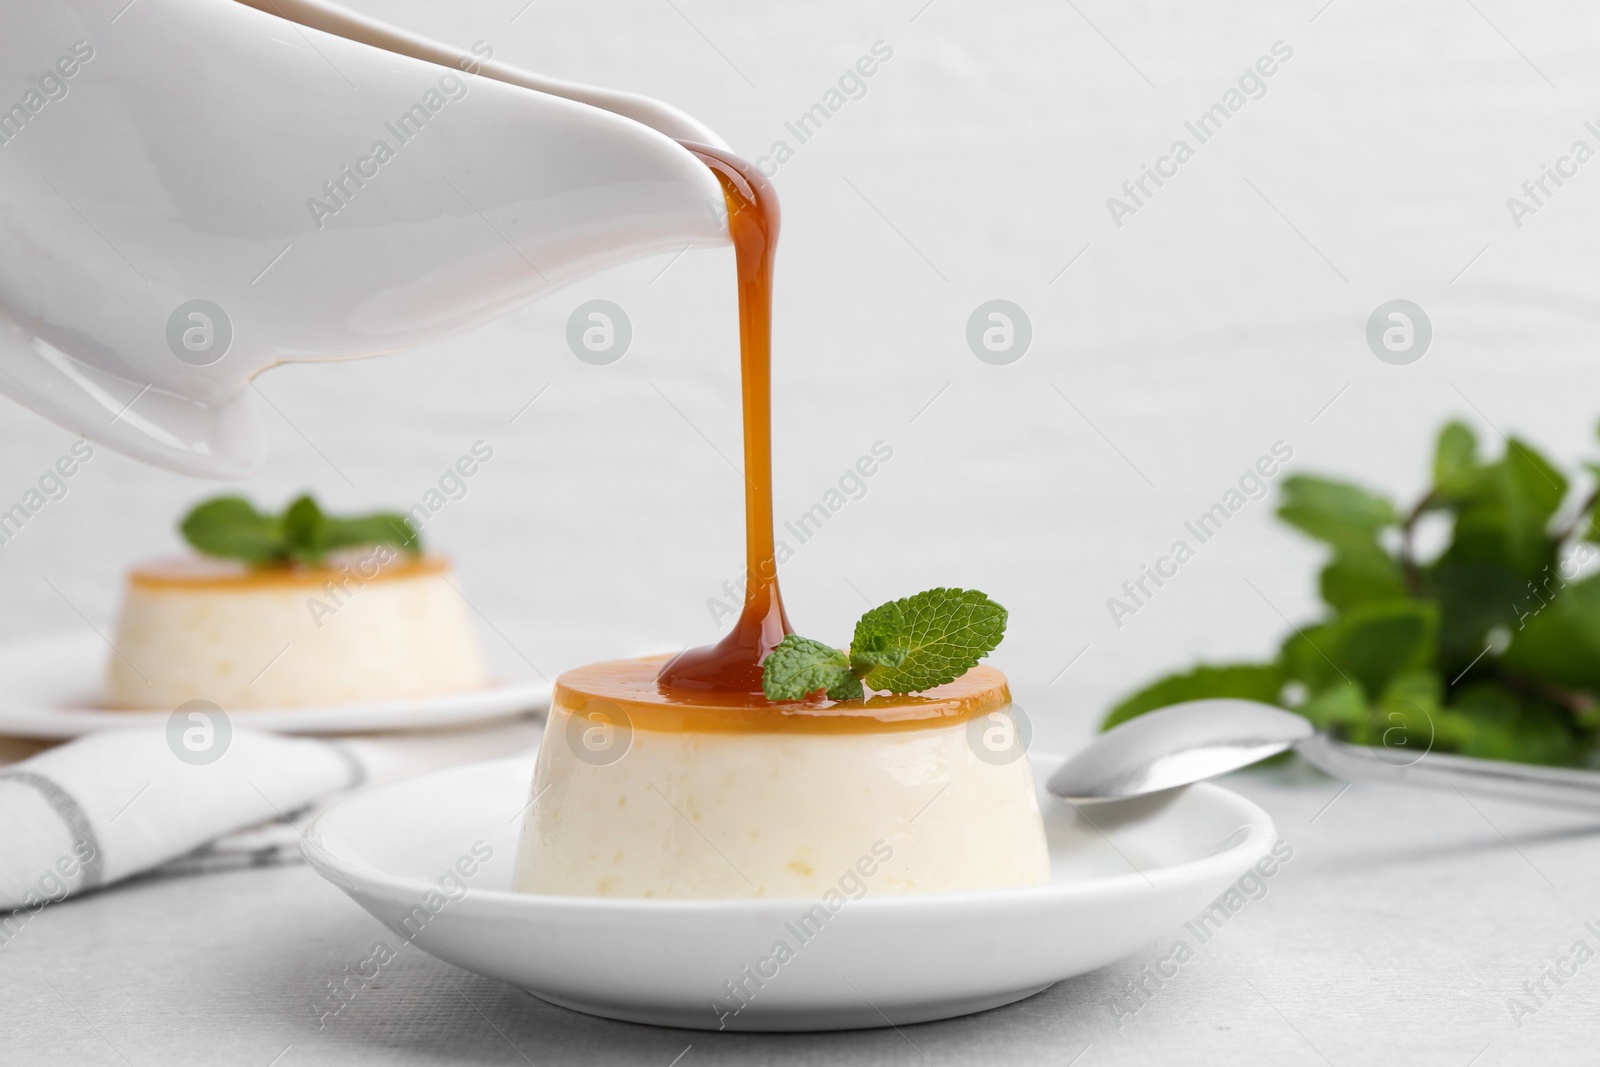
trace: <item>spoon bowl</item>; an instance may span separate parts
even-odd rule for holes
[[[1048,780],[1048,789],[1075,804],[1120,800],[1185,785],[1234,771],[1282,752],[1315,735],[1315,728],[1304,717],[1266,704],[1236,699],[1210,699],[1182,703],[1140,716],[1109,730],[1059,767]]]
[[[1432,752],[1431,743],[1421,750],[1348,744],[1318,732],[1305,717],[1270,705],[1242,699],[1221,698],[1179,703],[1124,722],[1088,744],[1053,773],[1046,784],[1050,791],[1076,805],[1119,801],[1180,787],[1234,771],[1292,748],[1305,760],[1332,777],[1350,782],[1381,782],[1488,795],[1516,801],[1588,812],[1600,812],[1600,773],[1590,769],[1529,765]]]

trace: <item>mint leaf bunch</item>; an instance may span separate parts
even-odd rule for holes
[[[344,518],[327,515],[310,495],[299,496],[280,515],[259,511],[248,499],[232,495],[213,498],[195,506],[181,522],[180,531],[192,548],[207,556],[240,560],[258,567],[321,563],[328,554],[341,549],[389,545],[414,556],[421,552],[420,537],[402,514],[387,512]]]
[[[899,694],[920,692],[956,680],[1001,643],[1008,616],[1004,608],[976,590],[937,588],[872,608],[857,623],[848,653],[797,634],[788,634],[763,663],[762,685],[769,700],[801,700],[822,689],[833,700],[862,699],[868,689]]]
[[[1408,509],[1351,482],[1301,475],[1285,480],[1277,516],[1329,550],[1318,584],[1326,608],[1321,618],[1288,635],[1271,661],[1207,666],[1157,680],[1113,707],[1102,728],[1172,703],[1215,697],[1242,697],[1290,707],[1340,738],[1420,756],[1429,749],[1496,759],[1563,765],[1600,764],[1600,578],[1592,562],[1600,558],[1600,486],[1573,493],[1568,478],[1526,441],[1511,437],[1499,458],[1481,457],[1475,433],[1454,421],[1438,435],[1430,488]],[[1445,546],[1424,558],[1418,548],[1418,528],[1425,522],[1445,526]],[[1591,480],[1600,481],[1600,464],[1588,463]]]

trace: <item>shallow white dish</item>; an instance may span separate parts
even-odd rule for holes
[[[914,896],[867,896],[847,902],[802,943],[791,927],[817,900],[632,900],[526,895],[508,891],[533,762],[526,757],[457,768],[365,790],[331,807],[311,824],[302,848],[312,867],[388,926],[391,948],[404,938],[451,964],[520,986],[546,1001],[599,1016],[654,1025],[737,1030],[853,1029],[930,1021],[998,1007],[1136,952],[1197,913],[1270,849],[1276,836],[1270,817],[1257,806],[1220,787],[1206,784],[1090,812],[1098,830],[1067,804],[1041,792],[1054,871],[1051,884],[1023,889]],[[757,987],[744,976],[773,953],[780,938],[794,953]],[[736,1015],[724,982],[743,981],[752,995]],[[1049,771],[1060,759],[1035,754],[1034,768]]]
[[[165,725],[173,709],[116,711],[96,706],[108,647],[97,635],[69,635],[0,644],[0,735],[45,739],[66,739],[98,731],[141,725]],[[551,688],[545,681],[516,681],[496,684],[484,689],[427,698],[277,709],[224,709],[232,725],[276,733],[315,734],[387,731],[439,727],[504,718],[548,708]]]

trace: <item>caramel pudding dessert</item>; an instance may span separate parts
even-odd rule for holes
[[[291,533],[285,549],[271,542],[275,527],[261,533],[226,513],[196,534],[192,520],[213,504],[195,509],[184,532],[199,547],[248,555],[264,543],[266,561],[196,556],[138,566],[128,574],[106,677],[106,700],[116,708],[173,708],[191,699],[209,700],[225,709],[327,705],[425,697],[480,688],[488,683],[484,660],[446,559],[385,543],[297,554]],[[351,525],[350,541],[370,536],[370,519],[366,528]],[[347,520],[325,519],[336,535]],[[280,521],[275,517],[246,513],[246,520]]]
[[[672,657],[599,663],[567,672],[557,680],[518,850],[513,887],[523,892],[628,898],[829,898],[845,887],[899,894],[1030,886],[1049,879],[1049,859],[1032,773],[1025,758],[989,759],[976,736],[1011,727],[1008,683],[998,670],[975,663],[1000,640],[1005,610],[974,591],[940,589],[882,606],[862,617],[849,653],[793,635],[778,590],[772,521],[770,426],[770,291],[778,215],[772,188],[755,168],[721,151],[685,144],[715,172],[724,186],[738,267],[746,493],[746,596],[741,616],[721,643]]]
[[[536,803],[524,823],[513,888],[523,892],[640,898],[820,897],[854,873],[872,893],[916,893],[1033,885],[1048,880],[1049,863],[1035,789],[1026,759],[994,764],[981,759],[970,742],[972,721],[1005,714],[1010,700],[1005,678],[993,667],[977,666],[956,681],[915,696],[878,696],[862,701],[815,701],[758,708],[736,695],[668,696],[655,684],[663,659],[600,663],[569,672],[559,679],[535,773]]]

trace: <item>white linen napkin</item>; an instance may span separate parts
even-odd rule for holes
[[[0,913],[22,907],[33,909],[158,867],[169,874],[274,862],[298,856],[298,827],[312,812],[313,803],[364,784],[530,749],[537,743],[540,725],[526,718],[487,729],[372,736],[331,740],[288,737],[240,729],[233,732],[225,752],[214,762],[195,766],[176,755],[163,728],[136,728],[91,734],[0,769]]]

